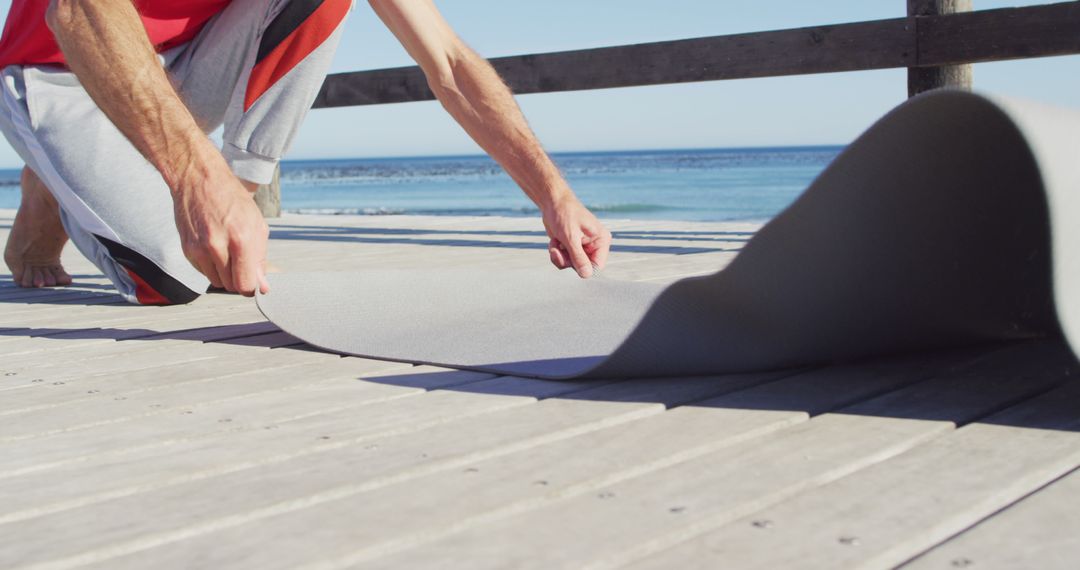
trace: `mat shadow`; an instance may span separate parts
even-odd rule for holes
[[[506,382],[441,388],[446,390],[504,395],[522,395],[529,384],[558,384],[576,387],[554,399],[656,403],[668,408],[693,407],[762,412],[801,412],[812,418],[829,412],[919,421],[945,421],[961,426],[977,422],[1024,428],[1080,432],[1080,365],[1067,345],[1060,338],[1034,341],[989,344],[980,347],[921,353],[843,363],[811,369],[800,369],[748,375],[620,380],[581,380],[561,381],[508,378]],[[682,402],[679,389],[671,390],[673,382],[690,387],[700,383],[730,384],[731,390],[719,389],[707,398]],[[989,409],[979,403],[989,389],[1007,395]],[[364,378],[371,382],[398,385],[402,381],[394,376]],[[885,374],[898,378],[881,389],[871,378]],[[1041,398],[1040,404],[1022,412],[1015,405]],[[833,393],[823,398],[822,389]],[[441,372],[431,372],[432,380]],[[414,376],[410,383],[422,381]]]
[[[547,249],[546,234],[538,231],[438,230],[421,230],[390,228],[365,228],[334,226],[327,227],[309,226],[294,226],[274,224],[271,229],[271,239],[282,240],[375,244],[404,244],[478,248]],[[678,241],[744,242],[749,240],[750,234],[736,233],[727,238],[715,237],[723,232],[614,232],[612,252],[687,254],[732,251],[738,251],[741,247],[687,247],[668,245],[634,245],[620,244],[619,239]],[[529,242],[479,239],[479,237],[535,237],[543,241]],[[696,238],[690,236],[712,234],[713,237]]]

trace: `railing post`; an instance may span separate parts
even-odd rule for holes
[[[280,182],[280,165],[275,170],[273,178],[270,184],[266,185],[261,185],[256,192],[254,197],[257,205],[260,209],[264,218],[275,218],[280,217],[281,211]]]
[[[934,89],[943,88],[954,88],[970,90],[972,86],[973,76],[973,69],[971,64],[934,67],[908,67],[908,87],[909,97]],[[960,12],[969,12],[973,9],[972,0],[907,0],[908,17],[912,17],[953,14]],[[918,30],[916,26],[916,35]]]

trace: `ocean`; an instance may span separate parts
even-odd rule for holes
[[[689,220],[693,221],[768,220],[792,202],[843,148],[830,146],[555,153],[551,155],[583,202],[602,218]],[[329,214],[404,215],[536,216],[537,210],[496,163],[486,156],[444,156],[438,157],[301,160],[283,161],[281,178],[283,207],[288,212]],[[18,170],[0,170],[0,208],[16,208],[19,200]]]

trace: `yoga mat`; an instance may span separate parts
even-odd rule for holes
[[[271,275],[271,293],[257,298],[260,309],[275,325],[313,345],[338,353],[544,378],[653,377],[731,373],[846,360],[903,352],[1063,334],[1075,349],[1080,341],[1080,114],[1074,111],[947,90],[919,96],[893,110],[848,147],[791,206],[762,228],[726,268],[713,275],[682,280],[667,287],[597,278],[587,281],[547,268],[525,271],[386,271]]]

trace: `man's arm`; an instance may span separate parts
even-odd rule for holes
[[[541,210],[545,226],[551,240],[549,248],[552,262],[561,268],[573,266],[581,277],[592,276],[593,266],[604,267],[612,236],[595,217],[581,204],[535,137],[509,90],[489,63],[466,46],[453,31],[430,0],[368,0],[376,12],[425,72],[430,87],[446,109],[476,142],[498,162]]]
[[[70,67],[91,97],[115,125],[160,172],[173,194],[175,216],[185,255],[215,285],[250,296],[257,287],[268,292],[263,268],[268,230],[244,185],[232,174],[219,151],[212,145],[172,87],[153,49],[131,0],[51,0],[46,19]]]

